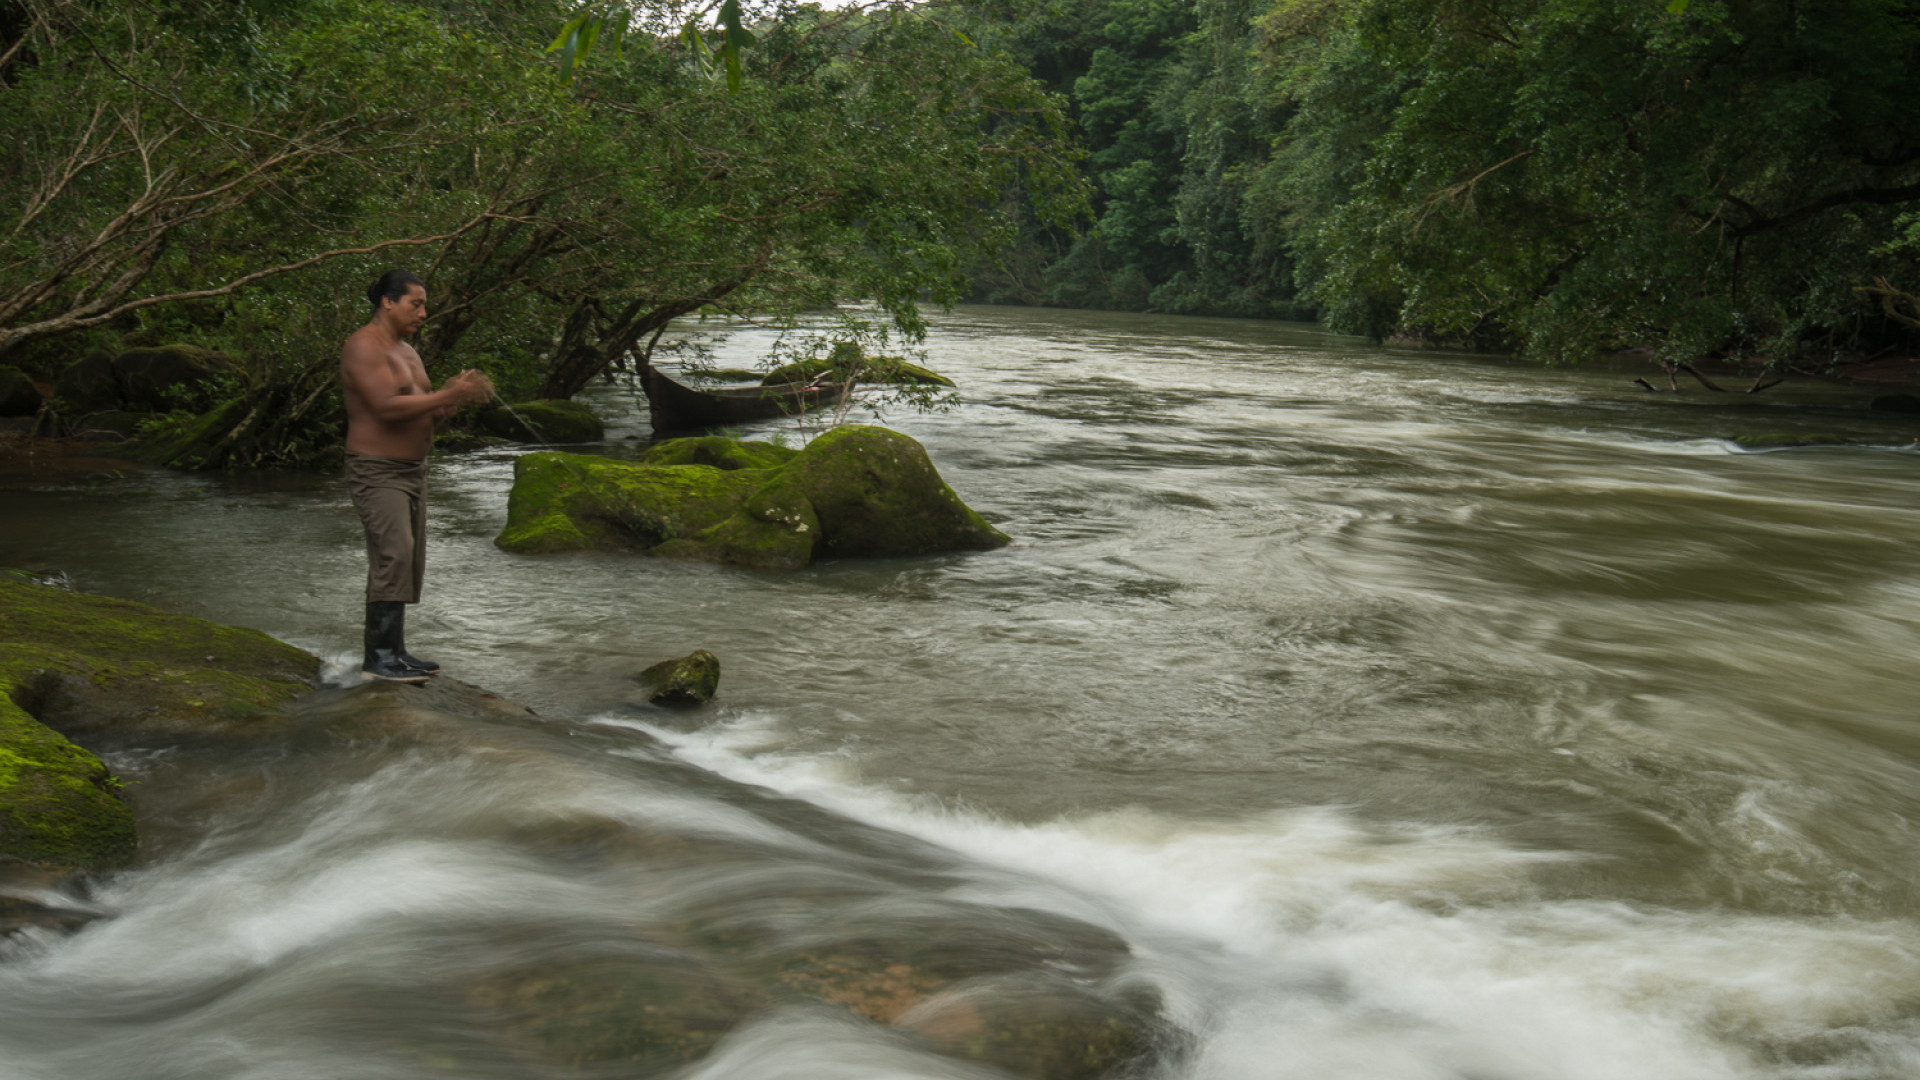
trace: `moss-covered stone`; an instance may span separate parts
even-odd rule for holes
[[[920,444],[906,435],[880,428],[848,425],[821,436],[802,451],[713,437],[671,441],[654,448],[638,463],[556,453],[530,454],[517,460],[507,525],[495,543],[516,552],[544,552],[584,548],[641,549],[666,557],[695,558],[765,569],[794,569],[823,556],[885,556],[996,548],[1009,539],[965,505],[938,475]]]
[[[520,442],[551,443],[573,443],[596,442],[604,438],[604,423],[586,405],[568,400],[542,400],[495,407],[481,411],[478,418],[481,427],[493,435]]]
[[[43,399],[39,391],[29,377],[17,367],[0,364],[0,417],[33,416],[39,409]]]
[[[130,859],[135,845],[133,820],[104,764],[68,739],[111,729],[196,730],[257,720],[305,689],[319,666],[314,657],[257,632],[227,627],[126,601],[70,593],[11,574],[0,576],[0,857],[75,867],[111,866]]]
[[[657,663],[643,670],[638,677],[652,703],[673,707],[688,707],[700,705],[710,700],[716,692],[720,674],[720,662],[710,651],[700,649],[686,656]]]
[[[652,466],[681,465],[704,465],[728,471],[740,469],[773,469],[789,462],[800,452],[791,448],[763,442],[748,442],[717,436],[705,436],[669,440],[648,449],[640,459],[640,464]]]

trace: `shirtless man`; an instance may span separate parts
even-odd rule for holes
[[[367,290],[373,318],[349,337],[342,351],[340,369],[347,416],[346,471],[352,501],[365,526],[369,569],[367,585],[363,669],[371,678],[418,683],[439,672],[439,665],[412,656],[404,648],[405,605],[420,601],[426,548],[426,462],[435,429],[463,405],[490,400],[494,387],[482,372],[464,370],[435,391],[416,351],[402,339],[416,332],[427,318],[424,283],[406,270],[389,270]]]

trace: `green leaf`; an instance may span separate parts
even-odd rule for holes
[[[582,24],[586,21],[587,16],[582,15],[566,23],[561,29],[558,35],[545,51],[551,53],[560,50],[565,42],[577,32]]]
[[[560,63],[563,81],[571,81],[575,67],[575,58],[581,34],[580,26],[576,26],[566,37],[561,50]]]
[[[725,49],[725,56],[727,80],[730,93],[736,94],[740,91],[743,80],[739,50],[730,40]]]
[[[1687,10],[1691,0],[1670,0],[1666,7],[1666,11],[1671,14],[1677,15],[1684,14]]]

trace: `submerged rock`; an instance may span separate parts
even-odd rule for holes
[[[638,677],[653,703],[673,707],[690,707],[705,703],[715,695],[720,675],[720,661],[710,652],[701,648],[686,656],[654,664],[643,670]]]
[[[496,436],[520,442],[551,443],[574,443],[597,442],[604,438],[604,423],[586,405],[568,400],[541,400],[488,408],[479,414],[478,421],[485,430]]]
[[[530,454],[517,460],[507,525],[495,543],[506,550],[529,553],[592,548],[645,550],[666,557],[694,558],[764,569],[795,569],[821,557],[911,555],[1002,547],[1009,539],[963,503],[937,473],[918,441],[881,427],[844,426],[818,437],[802,451],[716,438],[671,441],[653,449],[639,464],[561,453]]]
[[[0,574],[0,858],[79,868],[119,865],[132,857],[135,846],[134,821],[115,780],[97,756],[68,740],[108,731],[196,731],[247,723],[275,713],[273,708],[306,690],[319,664],[314,657],[257,632],[227,627],[126,601],[72,593],[35,583],[24,575]]]

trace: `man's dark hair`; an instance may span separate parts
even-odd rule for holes
[[[377,312],[383,299],[397,302],[405,296],[411,286],[419,285],[424,290],[424,282],[410,271],[395,268],[387,271],[367,289],[366,295],[371,305]]]

